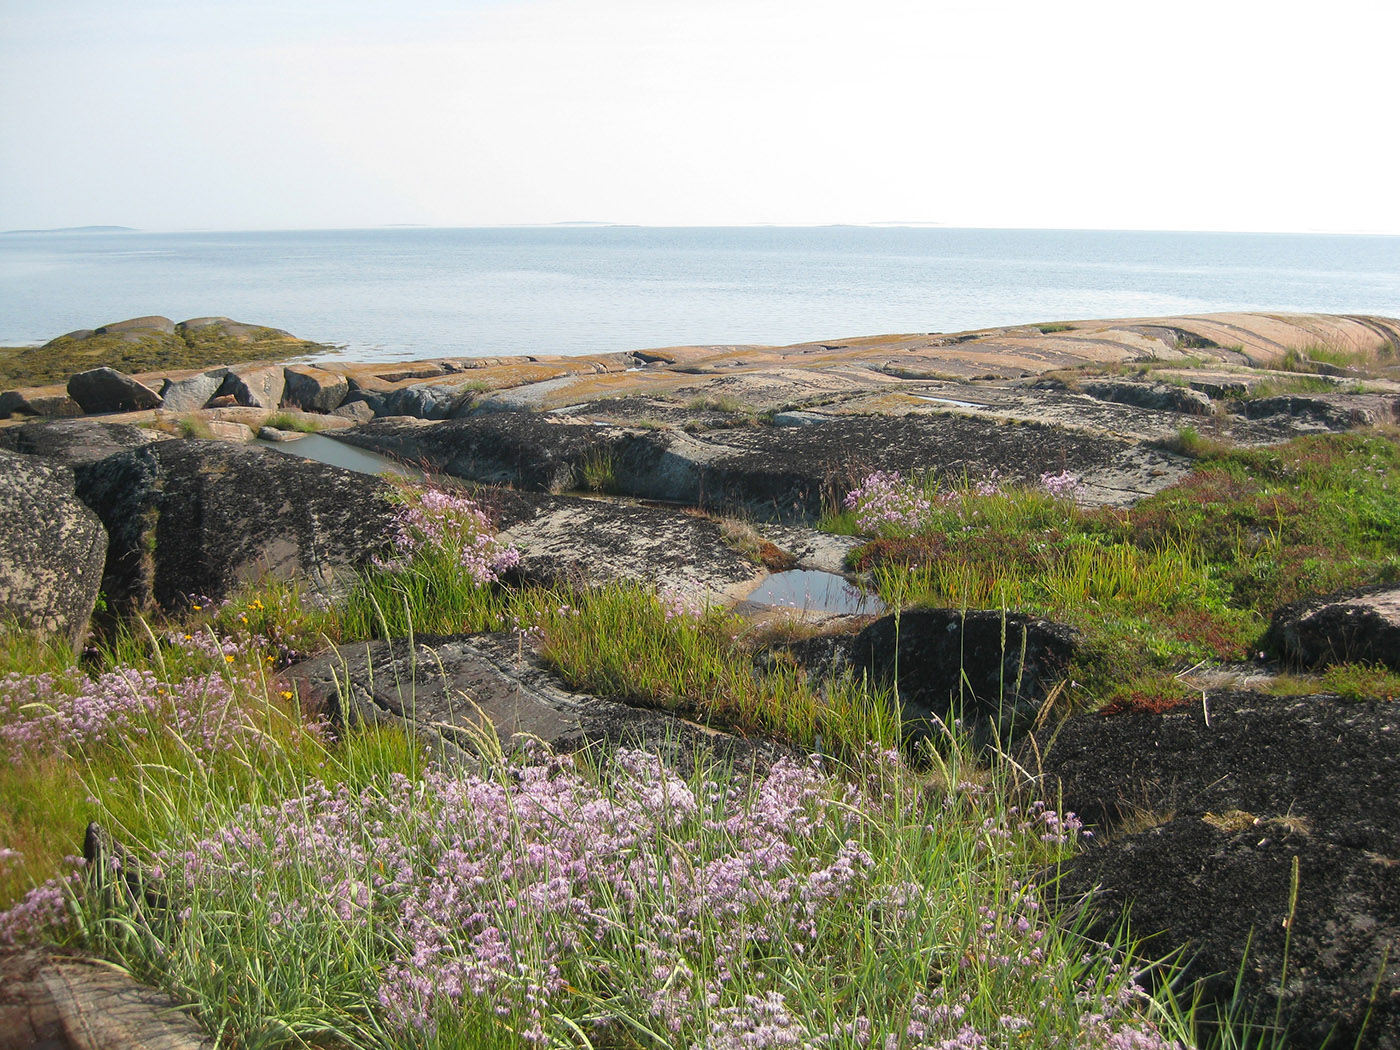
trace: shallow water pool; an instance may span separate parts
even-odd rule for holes
[[[288,441],[278,442],[255,440],[251,444],[346,469],[369,474],[393,473],[421,480],[424,476],[421,471],[384,456],[319,434],[308,434],[303,437]]]
[[[758,605],[789,608],[799,611],[877,615],[883,613],[886,607],[880,599],[838,574],[823,571],[798,569],[774,574],[765,579],[746,597],[746,601]]]

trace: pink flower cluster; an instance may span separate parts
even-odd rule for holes
[[[878,793],[823,772],[820,762],[780,761],[755,782],[679,777],[652,754],[623,751],[598,776],[548,753],[502,769],[434,771],[417,783],[400,776],[363,791],[318,785],[284,804],[244,810],[239,820],[207,838],[153,858],[171,892],[199,888],[208,908],[255,877],[266,914],[259,918],[274,938],[311,922],[372,925],[384,935],[377,999],[388,1021],[412,1039],[468,1014],[482,1015],[535,1044],[571,1043],[578,1022],[604,1030],[636,1023],[666,1034],[672,1045],[738,1048],[883,1046],[917,1050],[986,1044],[968,1019],[971,1003],[919,978],[889,1010],[865,1003],[839,1020],[790,1004],[785,959],[838,968],[856,928],[872,954],[900,958],[946,910],[938,887],[909,880],[919,872],[875,860],[886,838],[892,771],[874,776]],[[1033,887],[1016,885],[974,930],[947,932],[976,965],[1003,968],[1009,980],[1037,980],[1046,930]],[[1089,1011],[1105,1035],[1130,1030],[1156,1038],[1118,1007],[1093,1001]],[[1009,833],[1035,836],[1064,823],[1044,818],[1041,806]]]
[[[96,744],[170,731],[205,755],[228,748],[238,741],[257,740],[257,732],[241,714],[236,696],[251,693],[254,684],[233,682],[216,672],[167,682],[149,671],[121,668],[92,677],[73,669],[64,672],[27,675],[12,673],[0,678],[0,753],[10,757],[49,748],[71,754]]]
[[[435,488],[427,488],[411,493],[398,509],[392,543],[397,556],[394,560],[379,562],[380,567],[393,571],[403,569],[412,557],[422,551],[439,551],[451,557],[470,578],[479,584],[495,582],[500,575],[519,563],[520,553],[512,546],[502,544],[494,537],[489,519],[473,500]]]
[[[1075,500],[1081,488],[1082,480],[1078,475],[1073,474],[1066,469],[1058,473],[1047,472],[1040,475],[1040,484],[1050,495],[1060,499]]]
[[[696,619],[704,615],[707,607],[700,595],[701,585],[696,581],[690,588],[683,588],[676,585],[668,584],[658,588],[657,597],[667,621],[686,618]]]
[[[69,902],[82,875],[81,869],[85,863],[81,857],[66,857],[65,861],[69,867],[78,869],[68,875],[51,878],[30,891],[10,908],[0,912],[0,945],[7,945],[28,943],[49,935],[66,926],[71,916]],[[0,852],[16,858],[20,855],[7,849]]]
[[[855,512],[858,527],[866,534],[879,535],[918,530],[930,509],[930,504],[917,488],[896,471],[877,471],[867,475],[855,489],[847,493],[843,506]]]

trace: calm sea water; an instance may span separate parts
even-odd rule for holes
[[[1400,314],[1400,237],[975,230],[932,228],[713,228],[547,227],[149,234],[143,232],[0,234],[0,346],[42,342],[61,333],[149,313],[177,319],[216,314],[281,327],[308,339],[344,345],[343,357],[366,360],[507,353],[580,353],[685,344],[782,343],[880,333],[954,331],[1004,324],[1245,309]]]

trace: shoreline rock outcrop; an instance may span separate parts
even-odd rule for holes
[[[214,441],[188,440],[158,442],[79,466],[76,476],[76,494],[100,515],[111,536],[103,585],[114,610],[134,612],[182,607],[190,595],[223,598],[237,585],[268,575],[281,579],[303,579],[323,595],[340,593],[358,568],[385,549],[394,511],[386,497],[388,485],[377,478],[263,450]]]

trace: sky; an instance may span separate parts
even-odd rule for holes
[[[1160,0],[434,0],[0,0],[0,230],[114,224],[153,230],[495,225],[590,221],[655,225],[938,223],[947,226],[1400,233],[1400,101],[1389,46],[1400,34],[1400,5],[1391,0],[1330,0],[1326,3]]]

